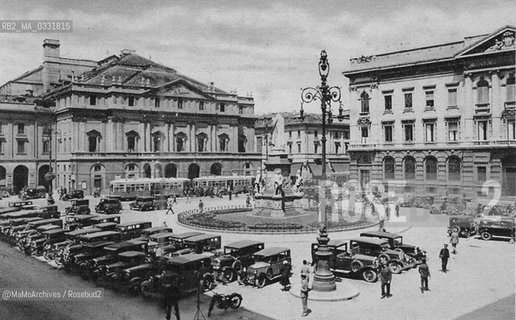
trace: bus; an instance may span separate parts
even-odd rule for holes
[[[211,189],[216,193],[218,192],[227,193],[232,187],[233,193],[239,193],[249,191],[253,188],[253,181],[254,177],[250,176],[206,176],[204,177],[194,178],[192,184],[195,190],[201,190]]]
[[[140,178],[136,179],[121,179],[110,181],[110,192],[112,196],[120,196],[122,200],[133,200],[140,196],[148,196],[161,195],[164,197],[168,197],[173,195],[182,196],[184,191],[189,188],[190,180],[186,178]]]

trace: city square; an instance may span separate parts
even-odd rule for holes
[[[132,0],[121,6],[109,1],[79,5],[58,0],[44,3],[0,1],[7,15],[0,17],[0,147],[0,291],[1,319],[372,319],[515,319],[516,161],[516,29],[512,24],[514,9],[510,2],[501,0],[488,7],[481,1],[442,3],[399,0],[383,4],[368,0],[358,5],[330,0],[303,6],[294,1],[253,3],[224,0],[206,4],[201,1],[145,4]]]

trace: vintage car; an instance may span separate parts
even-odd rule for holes
[[[257,252],[253,255],[254,263],[247,268],[245,283],[255,285],[261,288],[276,279],[280,277],[280,268],[284,261],[291,263],[291,254],[290,249],[282,247],[272,247],[270,248],[266,248]]]
[[[89,226],[93,224],[92,218],[96,217],[95,215],[87,214],[78,214],[76,215],[70,215],[66,216],[65,221],[65,226],[70,230],[74,230],[79,228],[83,228]]]
[[[152,235],[160,233],[169,233],[173,232],[173,229],[169,227],[165,226],[161,226],[157,227],[153,227],[142,230],[141,234],[141,238],[143,239],[147,239],[147,241],[150,237]]]
[[[99,240],[101,241],[85,243],[77,245],[73,245],[69,246],[64,250],[62,258],[62,262],[65,272],[81,272],[80,266],[86,261],[102,255],[104,254],[104,247],[113,243],[112,241]]]
[[[482,218],[481,217],[478,227],[478,233],[483,240],[489,240],[495,237],[506,237],[510,238],[514,240],[515,236],[515,217],[495,216],[487,216]]]
[[[89,207],[89,200],[87,199],[82,199],[78,200],[72,200],[71,207],[69,207],[65,208],[65,214],[69,215],[78,214],[90,214],[91,212],[90,208]]]
[[[159,270],[159,274],[155,276],[149,276],[147,280],[143,281],[140,288],[143,297],[161,297],[161,293],[165,287],[172,281],[178,281],[182,294],[198,291],[202,279],[203,290],[209,290],[213,289],[215,285],[211,271],[211,258],[202,254],[191,253],[174,257],[163,257]]]
[[[150,211],[155,210],[154,203],[154,198],[152,197],[137,197],[135,201],[131,203],[130,204],[130,210],[146,211]]]
[[[44,233],[48,231],[56,229],[60,229],[60,227],[54,224],[46,224],[38,226],[34,229],[30,229],[22,231],[17,234],[17,244],[19,248],[23,251],[28,254],[32,254],[33,243],[38,240],[44,237]]]
[[[73,199],[84,199],[84,191],[82,190],[73,190],[68,193],[64,195],[63,194],[62,200],[67,201]]]
[[[50,245],[46,245],[43,250],[43,256],[46,260],[50,261],[53,260],[59,265],[58,261],[59,262],[66,247],[74,243],[74,241],[70,240],[66,240],[58,242],[57,242]]]
[[[122,236],[122,240],[134,239],[135,238],[141,237],[141,234],[144,229],[147,229],[152,227],[152,222],[146,221],[135,221],[137,222],[132,222],[128,223],[120,224],[116,227],[116,230],[120,232]]]
[[[41,232],[42,238],[31,242],[31,247],[30,249],[32,254],[38,256],[42,255],[45,250],[45,247],[49,249],[52,244],[59,242],[65,241],[65,234],[67,230],[60,228],[56,228],[51,230]]]
[[[106,223],[102,223],[94,224],[93,227],[101,229],[104,231],[116,231],[119,224],[114,222],[104,222]]]
[[[26,206],[30,206],[34,204],[33,203],[32,201],[12,201],[14,202],[9,202],[8,205],[10,207],[17,208],[21,208]]]
[[[389,267],[393,273],[398,274],[405,269],[411,268],[413,265],[406,262],[406,258],[404,252],[390,249],[391,247],[388,241],[384,239],[380,239],[368,237],[358,237],[350,240],[350,246],[351,250],[358,247],[358,253],[367,255],[379,258],[384,257],[387,259]]]
[[[23,193],[26,200],[27,199],[32,199],[45,198],[46,194],[46,188],[43,186],[39,186],[35,188],[29,188]],[[21,192],[19,196],[22,197],[22,193]]]
[[[145,263],[147,258],[145,253],[141,251],[125,251],[117,253],[114,260],[110,263],[99,265],[93,272],[96,285],[105,286],[117,286],[117,282],[122,278],[124,269],[140,265]]]
[[[24,218],[39,217],[44,219],[55,218],[59,218],[60,214],[57,210],[57,206],[45,206],[47,207],[42,207],[38,209],[28,210],[17,211],[9,213],[4,214],[0,216],[0,219],[5,220]]]
[[[377,231],[370,231],[366,232],[360,233],[360,237],[369,237],[383,239],[387,240],[390,246],[390,249],[396,250],[400,250],[408,256],[407,259],[409,263],[413,263],[412,259],[416,254],[416,246],[404,243],[403,242],[403,236],[396,234],[387,232]]]
[[[14,212],[19,211],[23,208],[20,207],[4,207],[0,208],[0,216],[4,215],[2,214],[10,213]]]
[[[12,228],[16,228],[18,230],[24,229],[29,222],[35,221],[42,220],[42,218],[36,217],[32,217],[30,218],[25,218],[13,219],[8,221],[4,221],[0,222],[0,235],[3,241],[4,240],[8,240],[8,237],[10,232]]]
[[[148,248],[149,252],[151,252],[155,253],[158,248],[162,248],[166,246],[171,244],[174,234],[171,232],[162,232],[160,233],[156,233],[152,235],[147,239],[148,241]],[[144,239],[143,236],[142,239]]]
[[[237,279],[238,274],[242,268],[246,268],[254,262],[253,255],[257,252],[264,249],[265,246],[263,242],[251,240],[241,240],[229,244],[225,246],[222,255],[215,257],[212,261],[212,266],[214,273],[214,278],[227,282],[231,282]]]
[[[215,253],[215,251],[221,248],[221,235],[206,234],[202,234],[184,239],[184,243],[185,247],[190,248],[196,253],[201,254],[199,253],[208,252]]]
[[[122,209],[122,204],[119,198],[105,198],[101,199],[99,203],[95,208],[96,213],[111,214],[119,214]]]
[[[451,235],[452,232],[457,232],[461,236],[468,238],[472,235],[476,233],[476,227],[475,218],[470,215],[462,215],[458,216],[453,216],[449,217],[448,235]]]
[[[98,232],[85,234],[78,236],[78,241],[81,243],[91,243],[101,241],[117,242],[121,241],[121,233],[116,231],[100,231],[102,232]]]
[[[173,255],[173,253],[179,250],[185,249],[186,247],[184,241],[189,238],[205,234],[201,232],[186,232],[188,233],[175,234],[170,238],[171,244],[165,246],[161,248],[162,252],[156,252],[157,255]],[[194,250],[188,248],[188,251],[184,253],[190,253]]]
[[[353,276],[358,276],[368,282],[375,282],[378,278],[378,258],[374,256],[359,253],[359,248],[356,243],[352,246],[348,248],[349,242],[346,240],[331,239],[328,244],[328,248],[332,254],[329,259],[329,266],[331,271],[338,273],[349,274]],[[317,261],[316,253],[318,249],[318,243],[312,243],[312,260]]]

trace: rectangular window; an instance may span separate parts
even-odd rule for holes
[[[0,122],[0,135],[4,134],[3,133],[2,129],[2,125]]]
[[[392,111],[392,95],[385,95],[384,97],[384,101],[385,111]]]
[[[340,142],[335,142],[335,153],[339,153],[340,146]]]
[[[342,132],[343,134],[343,139],[348,140],[349,140],[350,133],[349,128],[347,128]]]
[[[244,113],[244,109],[243,106],[239,106],[239,114],[243,114]]]
[[[385,142],[388,143],[393,142],[393,126],[391,125],[388,125],[384,126],[384,134]]]
[[[459,125],[458,121],[449,121],[451,122],[447,122],[448,128],[448,141],[458,141],[459,139]]]
[[[362,143],[367,143],[369,132],[368,128],[366,127],[362,127],[361,130],[361,139]]]
[[[96,104],[96,96],[92,95],[90,95],[89,100],[89,104],[93,106],[97,105]]]
[[[427,91],[425,92],[426,108],[433,108],[434,106],[434,91]]]
[[[318,153],[318,149],[319,145],[318,143],[314,143],[314,153],[317,154]]]
[[[449,89],[448,92],[448,108],[456,108],[457,106],[457,89],[455,88],[453,89]]]
[[[289,131],[289,138],[292,138],[292,131]]]
[[[160,106],[160,100],[159,98],[155,98],[154,103],[155,108],[159,108]]]
[[[428,142],[434,142],[435,140],[435,123],[425,123],[425,141]]]
[[[128,151],[130,152],[134,152],[135,151],[136,143],[136,137],[134,136],[130,136],[128,137],[127,138]]]
[[[404,141],[407,142],[412,142],[413,140],[413,124],[405,124],[404,127],[404,134],[405,132]]]
[[[486,105],[484,104],[489,104],[489,87],[487,86],[480,86],[478,87],[477,88],[477,104],[481,104]]]
[[[289,149],[289,154],[292,154],[292,144],[290,144],[288,145]]]
[[[17,143],[17,153],[20,154],[25,154],[25,141],[19,140]]]
[[[128,97],[128,106],[134,106],[135,104],[135,98],[133,97]]]
[[[314,132],[314,137],[317,138],[318,136],[318,132],[316,129]]]
[[[513,82],[512,84],[507,84],[506,87],[506,101],[509,102],[514,102],[516,99],[515,94],[516,96],[516,86]],[[514,78],[512,78],[513,80],[514,82]]]
[[[301,144],[299,143],[297,144],[298,148],[298,153],[301,153],[302,152],[301,148]]]
[[[4,141],[0,140],[0,154],[3,154],[3,142]]]
[[[49,145],[50,147],[49,140],[46,139],[44,140],[43,141],[42,147],[42,151],[44,154],[48,154],[50,150]]]
[[[478,166],[477,169],[477,181],[480,182],[485,182],[487,179],[487,168],[484,166]]]
[[[18,129],[17,131],[19,135],[21,135],[25,134],[25,125],[21,123],[17,125],[17,129]]]
[[[509,120],[507,123],[507,138],[511,140],[515,140],[516,138],[516,130],[515,121],[513,120]]]
[[[202,111],[204,110],[204,101],[200,101],[199,104],[199,110]]]
[[[477,121],[477,140],[482,140],[484,141],[488,139],[488,121],[486,120],[482,120],[484,121]]]
[[[219,111],[221,112],[225,112],[225,104],[221,103],[219,106]]]
[[[406,93],[404,94],[405,104],[405,109],[411,109],[412,107],[412,93]]]
[[[302,137],[301,136],[301,132],[302,131],[298,130],[297,135],[298,138]]]
[[[340,136],[339,132],[334,132],[334,137],[335,139],[339,139],[340,137]]]

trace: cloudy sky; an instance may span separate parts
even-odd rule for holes
[[[466,36],[489,33],[507,24],[514,24],[515,5],[513,0],[388,0],[353,0],[227,1],[223,0],[149,1],[134,0],[114,1],[87,1],[67,0],[45,1],[14,1],[0,0],[0,19],[60,19],[73,20],[73,33],[0,33],[0,84],[5,82],[39,65],[42,60],[42,41],[47,37],[61,40],[61,56],[100,60],[108,54],[117,54],[123,48],[134,49],[139,54],[173,68],[184,74],[206,83],[213,81],[217,87],[228,91],[236,89],[240,95],[252,94],[255,100],[257,114],[274,111],[300,109],[300,88],[319,84],[317,64],[321,49],[327,50],[331,66],[329,84],[343,87],[343,93],[347,93],[345,78],[340,73],[349,65],[349,58],[461,40]],[[307,111],[318,111],[314,104]]]

